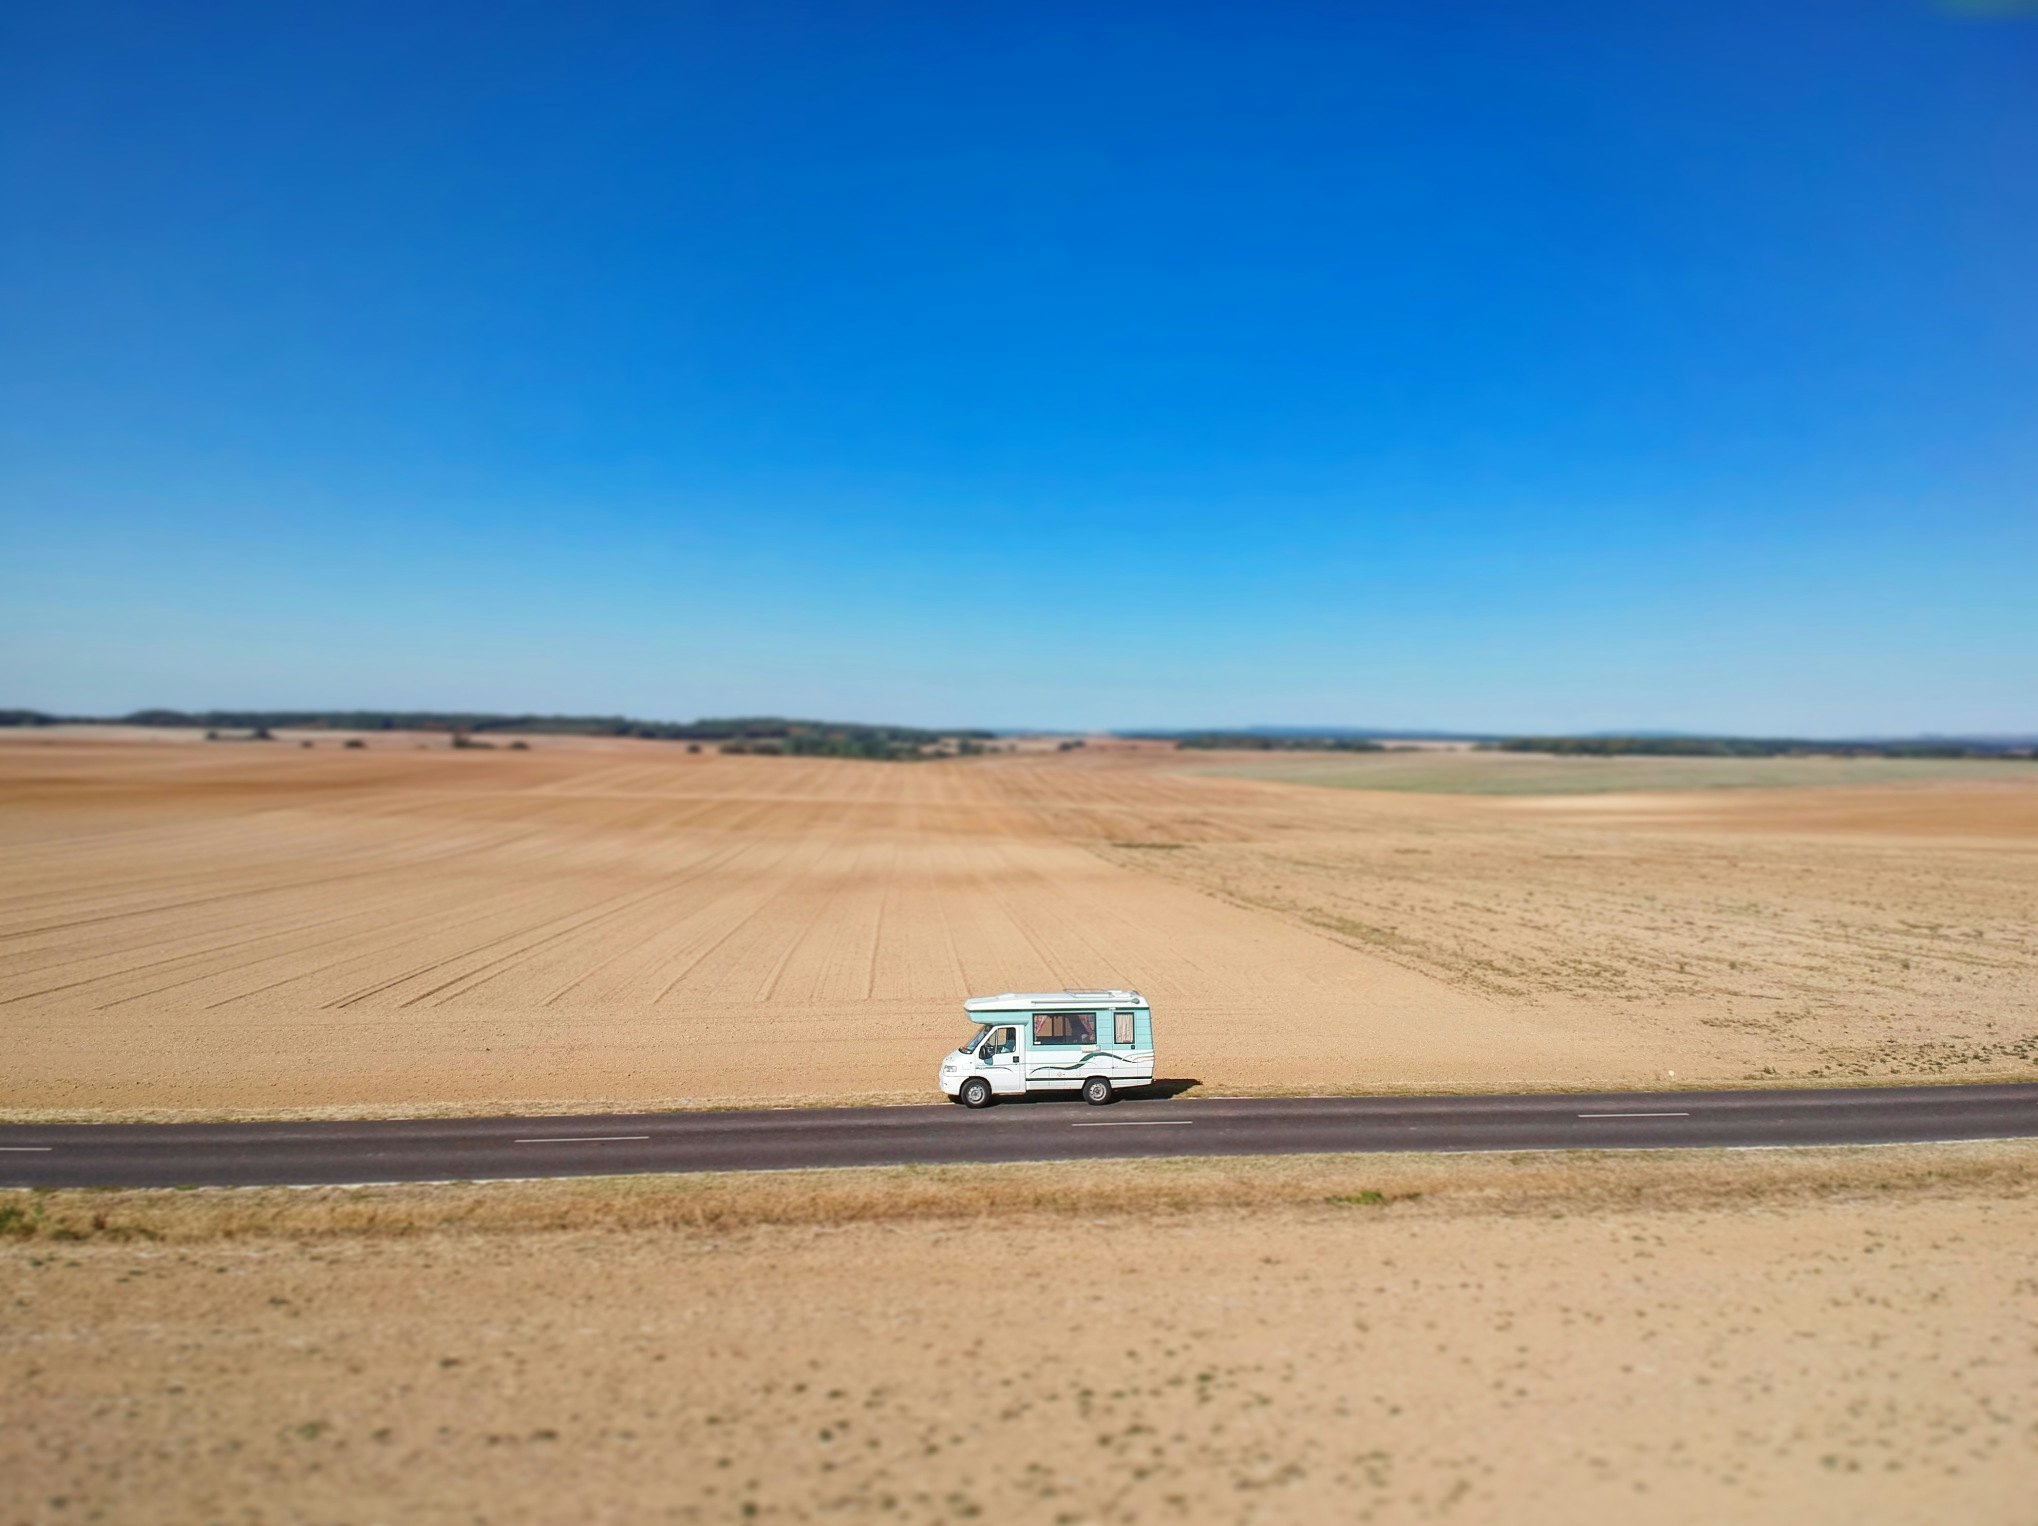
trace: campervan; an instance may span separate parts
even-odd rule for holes
[[[1014,993],[969,999],[964,1008],[974,1028],[967,1040],[942,1062],[938,1080],[943,1094],[972,1108],[987,1107],[994,1099],[1033,1093],[1079,1091],[1090,1104],[1106,1104],[1125,1088],[1150,1084],[1155,1074],[1151,1013],[1147,1001],[1134,990],[1080,990],[1043,993]]]

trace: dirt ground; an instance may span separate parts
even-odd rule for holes
[[[2030,1522],[2038,1484],[2038,1146],[2022,1143],[1836,1151],[1139,1163],[317,1192],[0,1194],[1,1520],[558,1520],[1455,1521]]]
[[[1371,753],[1312,752],[1206,753],[1207,763],[1188,762],[1189,767],[1215,775],[1363,790],[1496,796],[1563,796],[1584,794],[1681,792],[1712,789],[1880,788],[1918,783],[2022,782],[2034,775],[2033,763],[2024,759],[1821,757],[1812,756],[1728,757],[1628,755],[1560,755],[1476,749],[1398,746]]]
[[[1392,755],[1391,766],[1448,770],[1440,795],[1212,776],[1237,761],[1134,745],[905,765],[715,755],[664,743],[533,739],[529,750],[449,751],[443,738],[377,736],[364,748],[23,732],[0,741],[0,1110],[33,1117],[598,1107],[926,1097],[938,1054],[962,1035],[961,998],[997,990],[1130,985],[1155,1003],[1163,1073],[1232,1091],[1740,1082],[1753,1078],[1970,1078],[2038,1074],[2038,770],[1832,771],[1811,759],[1805,787],[1491,796],[1464,793],[1464,769],[1521,766],[1475,753]]]

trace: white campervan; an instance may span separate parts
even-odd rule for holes
[[[1013,993],[967,1000],[965,1010],[976,1031],[940,1066],[939,1083],[944,1094],[971,1107],[985,1107],[997,1097],[1049,1091],[1079,1091],[1090,1104],[1108,1104],[1119,1089],[1150,1084],[1155,1076],[1151,1012],[1145,999],[1131,990],[1084,990],[1043,993]]]

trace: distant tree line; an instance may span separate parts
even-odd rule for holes
[[[1249,732],[1202,732],[1173,737],[1177,748],[1203,750],[1325,751],[1332,752],[1377,752],[1385,750],[1378,742],[1351,736],[1320,736],[1273,735]]]
[[[267,734],[279,729],[365,732],[390,731],[444,732],[464,747],[487,745],[473,739],[487,733],[613,737],[723,744],[720,751],[893,760],[934,755],[949,749],[971,755],[995,734],[981,729],[936,729],[767,717],[706,718],[690,722],[647,721],[623,716],[568,716],[472,712],[322,711],[257,711],[145,709],[117,717],[60,716],[27,709],[0,710],[0,726],[37,726],[64,723],[109,723],[156,727],[201,729],[210,733]]]
[[[470,740],[487,733],[635,738],[717,745],[722,752],[895,760],[935,756],[981,754],[997,734],[986,729],[942,729],[769,717],[705,718],[689,722],[649,721],[628,717],[377,710],[287,711],[146,709],[115,717],[66,716],[24,708],[0,709],[0,728],[74,724],[115,724],[190,729],[260,740],[281,729],[357,732],[439,732]],[[2038,745],[2032,738],[1930,738],[1878,741],[1682,736],[1522,736],[1476,743],[1491,750],[1577,756],[1983,758],[2035,758]],[[1382,743],[1360,735],[1218,730],[1181,733],[1129,731],[1125,736],[1173,743],[1190,750],[1378,752]]]
[[[1953,740],[1933,740],[1881,742],[1717,737],[1579,737],[1549,736],[1510,738],[1481,745],[1490,750],[1576,756],[1658,756],[1756,758],[1801,756],[1885,758],[2031,758],[2038,749],[2015,742],[1995,743]]]
[[[725,741],[718,750],[725,754],[774,755],[847,758],[875,761],[901,761],[942,755],[950,749],[942,744],[952,742],[954,754],[971,757],[984,751],[975,734],[923,733],[907,728],[856,726],[830,726],[819,723],[796,723],[779,735]]]

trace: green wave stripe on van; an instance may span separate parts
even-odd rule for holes
[[[1136,1054],[1126,1052],[1091,1050],[1073,1061],[1059,1065],[1051,1066],[1042,1061],[1033,1062],[1041,1068],[1064,1070],[1071,1070],[1079,1068],[1093,1059],[1106,1058],[1133,1063]]]

